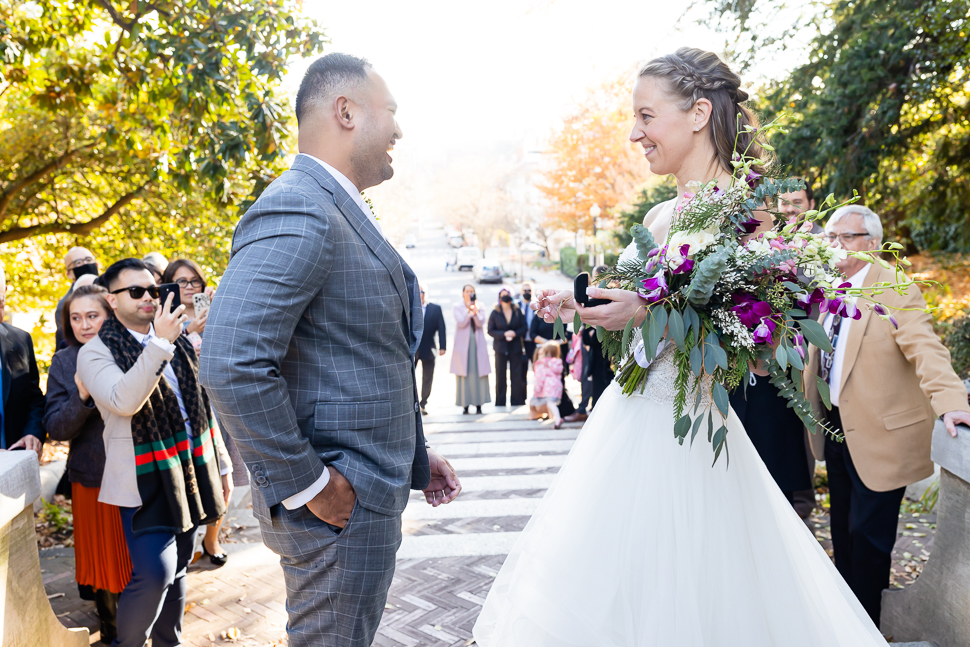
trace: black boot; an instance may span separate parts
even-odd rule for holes
[[[476,409],[477,414],[482,414],[482,408],[481,406],[477,406]]]
[[[468,406],[464,406],[463,409],[463,414],[468,414],[469,412],[469,408]]]
[[[107,590],[100,589],[95,592],[95,600],[97,611],[100,621],[100,642],[104,644],[111,644],[117,636],[117,611],[120,594],[114,593]]]

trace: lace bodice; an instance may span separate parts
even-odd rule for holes
[[[675,345],[669,344],[650,365],[646,384],[642,394],[638,393],[633,394],[666,404],[673,404],[676,393],[675,385],[678,370],[674,362]],[[703,379],[701,407],[711,403],[711,377],[705,373]],[[688,384],[688,391],[687,404],[689,408],[693,406],[695,397],[694,392],[696,381],[692,374]]]

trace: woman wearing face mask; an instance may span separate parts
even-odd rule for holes
[[[67,469],[68,478],[72,485],[76,579],[80,588],[94,591],[94,599],[101,624],[101,642],[111,643],[117,634],[116,615],[119,595],[130,579],[131,565],[118,507],[98,501],[105,460],[105,450],[102,436],[104,428],[103,421],[90,395],[76,375],[78,353],[81,347],[96,336],[110,311],[104,287],[83,284],[75,288],[65,301],[62,313],[64,335],[67,347],[54,355],[50,366],[43,424],[51,440],[70,441]]]
[[[469,414],[469,406],[475,406],[478,414],[482,413],[481,406],[490,401],[488,376],[491,371],[484,332],[484,316],[477,302],[477,297],[473,285],[464,285],[463,290],[463,301],[453,307],[453,315],[457,325],[452,356],[451,373],[456,374],[457,386],[456,405],[463,407],[463,414]]]
[[[525,316],[514,302],[510,291],[506,288],[502,288],[499,293],[499,301],[490,314],[487,327],[488,334],[493,338],[493,348],[496,364],[496,396],[495,403],[497,407],[505,407],[508,380],[507,375],[511,373],[511,406],[521,406],[525,404],[526,396],[526,386],[522,379],[521,365],[524,360],[523,349],[523,340],[527,331]]]

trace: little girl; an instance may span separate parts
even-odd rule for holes
[[[538,419],[544,412],[553,420],[555,429],[560,428],[562,423],[558,408],[561,399],[563,387],[562,378],[563,363],[560,357],[560,343],[553,341],[548,341],[536,350],[534,357],[534,376],[535,382],[533,396],[530,402],[531,419]]]

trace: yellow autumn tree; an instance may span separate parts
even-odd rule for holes
[[[601,227],[610,222],[617,208],[628,205],[637,190],[651,175],[641,148],[628,140],[632,123],[630,96],[632,88],[632,74],[625,74],[589,90],[571,113],[563,119],[562,126],[552,136],[547,150],[552,154],[550,169],[543,173],[543,180],[539,187],[551,203],[547,212],[548,223],[567,230],[594,232],[594,214],[601,213]]]

